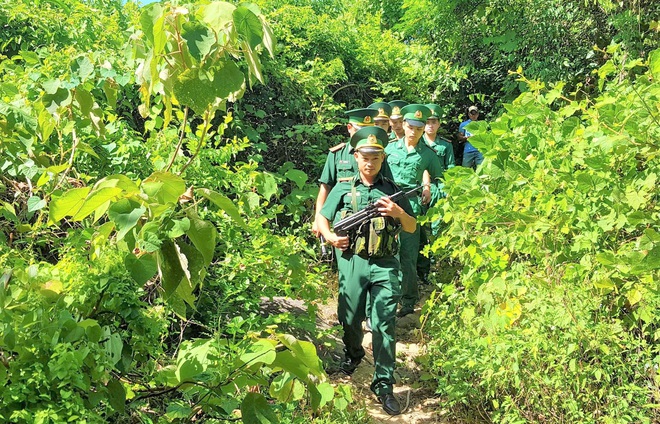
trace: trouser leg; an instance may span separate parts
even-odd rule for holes
[[[394,372],[396,360],[395,315],[400,295],[399,272],[393,268],[388,270],[381,270],[372,275],[373,283],[370,289],[372,304],[371,320],[372,324],[372,343],[375,367],[371,390],[379,396],[388,393],[392,393],[392,385],[395,384]]]
[[[418,223],[414,233],[400,232],[400,242],[401,246],[400,250],[401,270],[402,277],[401,280],[401,301],[402,307],[413,308],[418,300],[418,289],[416,267],[419,248],[420,227]]]
[[[367,292],[368,276],[368,262],[356,255],[351,255],[350,258],[342,257],[338,258],[339,278],[338,317],[339,321],[343,328],[344,332],[342,339],[344,343],[346,356],[353,359],[361,359],[365,354],[364,350],[362,346],[363,336],[361,324],[365,317],[365,308]]]

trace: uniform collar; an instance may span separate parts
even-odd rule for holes
[[[358,173],[353,179],[353,183],[352,181],[353,186],[357,185],[358,184],[366,186],[361,180],[359,172]],[[382,181],[383,181],[382,169],[381,168],[381,172],[379,172],[374,181],[372,185],[367,187],[375,186],[373,185],[375,185]]]

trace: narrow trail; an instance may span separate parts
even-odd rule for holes
[[[325,362],[333,361],[335,365],[327,368],[332,382],[349,384],[352,389],[355,401],[363,404],[374,423],[428,424],[435,423],[450,423],[443,417],[447,414],[443,409],[442,399],[435,393],[435,381],[424,378],[424,372],[417,361],[425,352],[420,330],[420,312],[418,307],[415,313],[397,320],[396,334],[397,340],[397,368],[395,372],[397,383],[394,388],[394,392],[401,405],[403,412],[400,416],[391,416],[384,412],[380,404],[369,388],[374,370],[374,362],[372,354],[372,334],[365,330],[363,345],[367,354],[353,376],[347,377],[337,370],[336,366],[341,358],[343,346],[340,339],[333,352],[320,352]],[[317,324],[322,328],[337,325],[336,302],[334,301],[319,307]],[[424,287],[422,305],[431,290],[431,287]]]
[[[425,348],[420,320],[420,307],[412,314],[397,320],[396,333],[397,367],[395,373],[397,383],[394,387],[394,392],[401,405],[403,411],[401,415],[391,416],[384,412],[380,404],[369,388],[374,370],[374,362],[372,354],[372,334],[364,329],[363,345],[366,352],[366,356],[354,374],[349,377],[340,372],[338,367],[343,355],[343,344],[340,337],[340,331],[332,328],[338,326],[336,298],[332,298],[325,303],[316,305],[316,334],[324,334],[322,341],[314,335],[295,328],[288,328],[297,338],[315,343],[317,351],[325,366],[331,381],[350,385],[354,400],[353,408],[364,408],[371,418],[371,423],[418,424],[436,424],[474,422],[446,418],[450,416],[441,397],[435,393],[436,384],[432,377],[424,370],[423,363]],[[307,316],[307,306],[303,301],[289,298],[279,298],[269,299],[263,298],[262,312],[269,314],[288,312],[296,316]],[[418,305],[423,305],[434,289],[438,288],[437,284],[452,284],[457,270],[449,265],[434,269],[431,277],[435,284],[420,286],[421,299]],[[336,273],[328,273],[329,284],[336,284],[337,278]]]

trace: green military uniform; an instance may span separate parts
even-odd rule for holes
[[[354,151],[350,143],[341,143],[331,148],[325,162],[323,170],[318,182],[334,187],[339,182],[344,182],[351,181],[358,171],[357,163],[353,155]],[[349,123],[359,127],[366,127],[373,126],[373,120],[378,114],[378,110],[366,108],[367,109],[356,109],[345,112],[349,117]],[[391,171],[385,163],[382,172],[384,176],[391,178]]]
[[[443,172],[442,167],[436,154],[422,140],[409,152],[404,139],[392,142],[386,147],[387,161],[391,169],[396,184],[402,189],[411,189],[423,183],[423,174],[425,170],[429,171],[432,181],[441,177]],[[420,238],[420,230],[419,225],[414,233],[401,233],[401,247],[400,254],[402,277],[401,283],[402,289],[402,295],[401,302],[403,310],[411,311],[419,298],[416,269]],[[426,106],[414,104],[405,107],[402,111],[404,118],[409,124],[413,123],[417,126],[425,124],[430,112]],[[415,217],[423,213],[420,196],[408,198]]]
[[[402,118],[401,109],[409,103],[402,100],[394,100],[387,103],[391,106],[390,118],[395,119]],[[389,140],[390,142],[394,141],[398,139],[395,132],[392,130],[389,135]]]
[[[420,228],[420,251],[417,262],[417,274],[420,281],[426,282],[430,273],[431,263],[430,257],[422,254],[421,252],[430,241],[429,234],[436,234],[440,223],[435,221],[429,228],[428,224]],[[452,145],[437,135],[434,140],[429,140],[427,133],[422,136],[422,140],[437,154],[444,172],[450,168],[455,166],[454,154]],[[442,112],[441,106],[435,104],[425,104],[431,112],[429,119],[440,119]],[[438,186],[432,185],[432,196],[430,206],[433,206],[443,195]]]
[[[346,357],[357,364],[365,354],[362,344],[363,338],[361,323],[365,318],[367,295],[371,298],[371,318],[373,330],[373,352],[375,363],[375,370],[370,389],[378,396],[392,392],[392,386],[395,382],[394,374],[395,362],[395,316],[397,304],[400,298],[399,263],[395,256],[396,244],[393,233],[386,251],[380,257],[370,256],[364,253],[356,254],[351,248],[344,251],[337,249],[339,280],[338,318],[344,329],[343,339]],[[379,173],[371,186],[364,185],[358,173],[350,182],[340,183],[333,188],[323,206],[321,214],[333,224],[339,221],[344,214],[358,211],[382,197],[394,194],[398,189],[394,182]],[[386,132],[379,128],[366,128],[353,135],[352,141],[361,137],[368,132],[378,132],[381,146],[387,142]],[[413,215],[409,204],[405,199],[398,203],[408,214]],[[355,245],[360,244],[352,237]]]

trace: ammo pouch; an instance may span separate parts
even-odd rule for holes
[[[389,217],[376,217],[362,224],[362,225],[355,234],[355,238],[352,242],[354,253],[363,258],[379,258],[393,256],[398,252],[398,243],[396,237],[401,228],[400,224],[396,224],[393,218]]]

